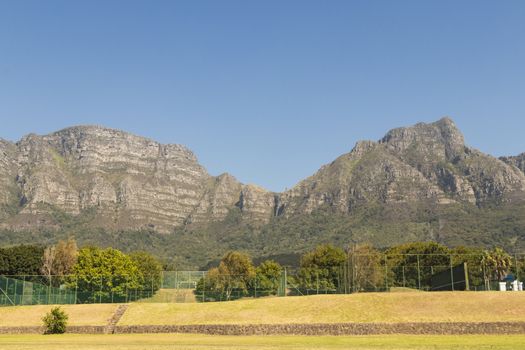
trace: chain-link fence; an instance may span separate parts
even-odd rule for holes
[[[448,290],[452,291],[457,290],[484,291],[501,289],[500,283],[505,282],[508,290],[518,290],[519,282],[524,277],[525,254],[515,254],[503,260],[488,260],[483,255],[477,254],[349,254],[345,263],[338,266],[314,266],[287,269],[288,276],[287,281],[288,294],[300,295],[369,292],[412,290],[429,291]]]
[[[197,287],[197,283],[206,275],[206,271],[163,271],[161,279],[161,288],[166,289],[194,289]]]
[[[0,276],[0,305],[24,305],[47,304],[72,304],[76,303],[76,298],[75,291],[62,287],[55,287],[41,276]]]
[[[145,302],[200,302],[223,301],[251,297],[286,296],[324,294],[347,294],[361,292],[427,291],[456,290],[484,291],[491,290],[520,290],[520,280],[524,278],[525,254],[516,254],[501,260],[487,260],[485,256],[477,254],[348,254],[345,263],[334,266],[320,264],[300,267],[286,267],[270,276],[254,273],[247,275],[232,275],[192,271],[165,271],[155,279],[143,281],[140,286],[128,284],[125,276],[36,276],[0,276],[0,305],[6,306],[15,305]]]
[[[146,279],[140,285],[131,285],[127,276],[78,276],[30,275],[0,276],[0,306],[51,304],[115,303],[142,302],[182,302],[195,301],[194,292],[198,283],[207,273],[202,271],[164,271],[159,277]]]
[[[207,275],[198,282],[195,292],[196,300],[202,302],[225,301],[238,299],[248,297],[255,298],[271,296],[287,296],[287,272],[284,270],[277,275],[271,276],[257,276],[256,274],[248,275],[235,275],[223,274]]]

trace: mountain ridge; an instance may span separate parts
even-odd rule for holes
[[[56,239],[58,233],[82,232],[83,240],[119,244],[130,239],[180,240],[186,246],[173,248],[188,261],[202,263],[216,257],[218,250],[247,248],[259,255],[303,250],[317,243],[327,242],[348,244],[349,240],[370,242],[382,246],[398,241],[430,239],[450,244],[471,244],[475,236],[483,246],[499,240],[507,246],[521,244],[525,231],[525,224],[519,215],[525,199],[525,154],[496,158],[466,145],[463,134],[449,117],[437,121],[392,129],[377,141],[358,141],[350,152],[343,154],[284,192],[272,192],[253,184],[243,184],[230,174],[210,175],[191,150],[182,145],[161,143],[116,129],[89,125],[69,127],[46,135],[28,134],[16,143],[0,140],[0,228],[12,243],[30,234],[37,241]],[[498,228],[487,222],[479,234],[470,220],[480,222],[482,215],[512,222]],[[208,249],[194,259],[189,249]],[[502,231],[499,238],[488,230]],[[143,232],[136,235],[125,232]]]

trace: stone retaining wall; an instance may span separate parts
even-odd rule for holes
[[[525,334],[525,322],[495,322],[477,323],[449,322],[443,323],[432,322],[428,323],[348,323],[326,324],[296,324],[242,325],[160,325],[138,326],[116,326],[113,332],[126,334],[137,333],[186,333],[216,335],[351,335],[409,334],[414,335],[451,335],[474,334]],[[0,327],[0,334],[43,334],[44,327]],[[103,334],[106,326],[71,326],[66,329],[66,333],[89,334]]]
[[[357,335],[392,334],[415,334],[438,335],[469,334],[525,334],[525,322],[495,322],[493,323],[357,323],[323,324],[245,325],[169,325],[147,326],[117,326],[114,333],[191,333],[217,335]]]
[[[41,326],[30,326],[26,327],[0,327],[0,334],[44,334],[45,328]],[[100,334],[104,333],[105,326],[68,326],[66,329],[66,333],[83,334]]]

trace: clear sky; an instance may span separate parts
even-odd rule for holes
[[[525,151],[525,1],[439,0],[279,1],[130,1],[55,1],[0,0],[0,137],[13,141],[30,132],[45,134],[71,125],[96,124],[122,129],[166,143],[181,143],[191,148],[212,175],[229,172],[245,183],[256,183],[276,192],[289,187],[351,148],[360,139],[379,139],[390,128],[451,116],[465,134],[468,144],[496,156],[517,154]]]

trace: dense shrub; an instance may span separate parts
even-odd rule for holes
[[[59,307],[53,307],[50,312],[45,315],[42,319],[45,329],[45,334],[61,334],[65,333],[68,319],[68,315]]]

